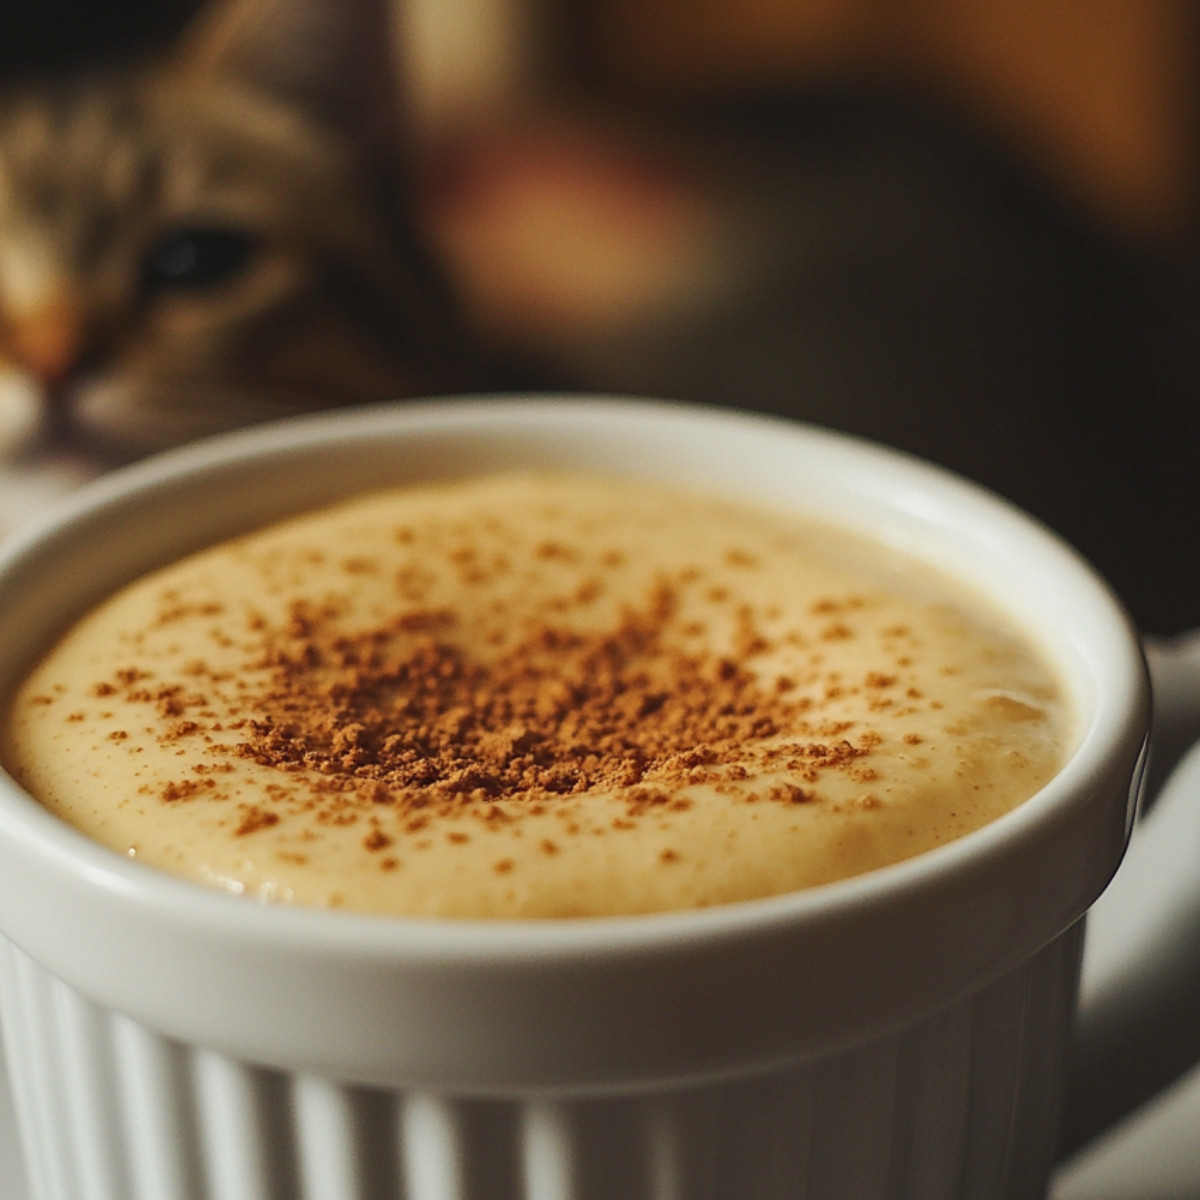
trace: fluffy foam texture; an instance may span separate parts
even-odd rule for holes
[[[924,566],[838,531],[727,502],[633,483],[571,476],[521,474],[371,495],[207,551],[135,583],[87,617],[58,644],[19,691],[7,727],[7,764],[47,807],[103,843],[152,865],[248,896],[381,913],[474,917],[570,917],[671,910],[761,897],[839,879],[909,857],[980,827],[1027,798],[1057,771],[1072,725],[1055,679],[1037,653],[983,602]]]

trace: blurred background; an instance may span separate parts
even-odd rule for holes
[[[394,0],[397,127],[421,226],[459,294],[474,334],[538,386],[633,391],[782,413],[881,439],[964,472],[1022,504],[1077,544],[1111,580],[1144,630],[1163,634],[1200,624],[1200,277],[1197,272],[1197,10],[1178,0],[492,0]],[[44,3],[2,9],[0,73],[23,74],[105,59],[170,38],[197,6],[194,0]]]
[[[502,338],[547,345],[592,385],[684,396],[786,413],[882,439],[958,469],[1022,503],[1077,543],[1115,583],[1145,629],[1164,632],[1200,623],[1196,224],[1196,8],[1174,0],[596,0],[567,6],[537,0],[428,0],[407,7],[412,112],[420,134],[443,152],[488,126],[510,124],[506,155],[516,181],[466,148],[477,177],[451,184],[439,210],[451,259]],[[592,285],[583,299],[569,285],[589,271]]]

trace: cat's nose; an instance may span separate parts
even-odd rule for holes
[[[72,373],[85,355],[86,325],[81,307],[66,297],[55,297],[34,310],[9,318],[5,335],[6,350],[16,363],[30,373],[47,393],[54,393]]]

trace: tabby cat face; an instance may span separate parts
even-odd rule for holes
[[[0,454],[18,455],[49,443],[79,445],[124,458],[225,428],[292,411],[454,386],[457,364],[451,327],[436,282],[396,210],[383,203],[354,141],[304,107],[225,66],[195,70],[191,61],[174,60],[107,78],[51,83],[0,97]]]

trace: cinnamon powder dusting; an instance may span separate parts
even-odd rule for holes
[[[381,627],[349,636],[339,630],[335,617],[295,606],[286,626],[269,634],[261,656],[262,687],[243,697],[248,718],[237,754],[284,772],[313,772],[351,786],[372,804],[391,803],[404,810],[450,809],[509,800],[532,806],[551,798],[593,792],[627,792],[634,813],[647,807],[639,785],[654,783],[660,805],[676,799],[674,789],[724,777],[723,768],[759,757],[765,763],[781,759],[811,781],[823,769],[844,768],[869,751],[848,741],[779,743],[779,734],[805,728],[809,702],[758,680],[754,672],[724,656],[686,653],[671,639],[679,597],[672,587],[660,584],[642,607],[627,610],[615,628],[584,632],[547,622],[536,625],[488,662],[471,656],[453,637],[457,619],[445,611],[410,612]],[[783,786],[772,796],[790,804],[811,799],[811,791]]]

